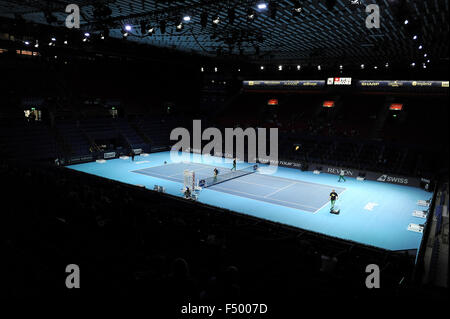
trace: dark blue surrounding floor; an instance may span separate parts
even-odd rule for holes
[[[424,224],[424,219],[412,216],[413,211],[422,209],[416,205],[418,199],[430,199],[432,194],[418,188],[372,181],[358,181],[354,178],[347,178],[346,183],[337,183],[338,176],[327,174],[315,175],[311,172],[303,172],[297,169],[278,167],[275,173],[268,175],[261,164],[261,172],[245,176],[204,189],[200,192],[199,201],[211,205],[228,209],[259,218],[343,239],[390,250],[417,249],[422,239],[422,234],[406,230],[409,223]],[[185,154],[182,160],[176,159],[169,152],[153,153],[146,157],[137,156],[134,162],[129,159],[115,159],[100,163],[93,162],[69,166],[69,168],[134,185],[142,185],[152,190],[155,184],[165,187],[167,193],[178,196],[182,196],[183,169],[193,169],[199,178],[210,177],[212,166],[218,167],[222,175],[231,169],[231,160],[195,154]],[[337,204],[341,211],[339,215],[329,214],[329,193],[333,187],[340,195]],[[238,163],[238,169],[249,165],[245,163]]]

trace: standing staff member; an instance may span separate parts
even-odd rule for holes
[[[344,177],[345,173],[343,169],[342,170],[341,168],[340,173],[338,181],[339,182],[340,182],[342,178],[344,181],[345,182],[346,181]]]
[[[217,180],[217,177],[219,172],[217,168],[214,168],[214,182],[218,181]]]
[[[133,149],[132,151],[131,149],[131,156],[133,162],[134,160],[135,154]]]
[[[334,208],[335,202],[338,197],[338,195],[335,191],[334,188],[330,194],[331,207],[331,211]]]
[[[231,171],[234,169],[236,172],[236,158],[234,158],[233,163],[233,168],[232,166]]]

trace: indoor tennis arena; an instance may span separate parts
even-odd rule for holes
[[[217,1],[202,0],[0,1],[0,169],[2,181],[2,295],[11,298],[31,297],[52,300],[79,298],[144,300],[145,308],[157,318],[297,318],[306,311],[299,304],[335,309],[330,303],[390,302],[398,307],[431,304],[438,308],[448,299],[448,169],[449,151],[448,128],[449,79],[448,36],[448,1],[388,0],[384,1],[322,0],[239,0]]]

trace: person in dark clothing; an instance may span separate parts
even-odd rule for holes
[[[131,156],[133,162],[134,160],[135,154],[133,149],[132,151],[131,149]]]
[[[233,167],[230,169],[233,170],[233,168],[236,172],[236,157],[233,161]]]
[[[217,168],[214,168],[214,182],[218,181],[217,180],[217,177],[219,172]]]
[[[335,191],[334,188],[330,194],[331,208],[332,209],[333,209],[336,201],[338,197],[338,195]]]

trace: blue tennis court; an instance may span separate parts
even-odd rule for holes
[[[334,189],[339,195],[345,190],[345,188],[302,181],[269,175],[254,173],[234,179],[209,187],[209,189],[234,195],[283,206],[298,209],[307,212],[315,213],[323,207],[328,204],[329,193]],[[194,171],[197,179],[205,179],[211,176],[215,166],[205,164],[191,163],[173,163],[160,166],[146,168],[132,171],[132,172],[159,178],[165,178],[172,181],[183,183],[183,171],[186,169]],[[225,173],[229,173],[229,168],[224,168],[218,171]]]
[[[418,188],[374,181],[359,181],[354,178],[347,178],[346,182],[339,183],[337,176],[323,173],[316,175],[309,171],[301,171],[297,169],[280,167],[272,174],[267,174],[262,164],[258,172],[204,188],[199,193],[198,201],[210,205],[223,208],[266,220],[346,240],[390,250],[418,249],[422,239],[422,233],[408,230],[408,224],[423,224],[425,219],[412,215],[414,211],[422,209],[417,204],[417,200],[426,200],[432,197],[431,193]],[[219,176],[230,171],[232,160],[196,154],[186,154],[181,162],[172,160],[169,151],[136,157],[134,162],[129,159],[114,159],[101,163],[93,162],[68,166],[72,169],[133,185],[140,185],[152,190],[155,185],[163,186],[169,194],[182,197],[183,172],[186,168],[195,172],[197,180],[213,176],[213,167],[219,168]],[[342,210],[339,215],[330,214],[329,194],[333,188],[339,195],[336,205]],[[250,164],[237,162],[238,170]]]

